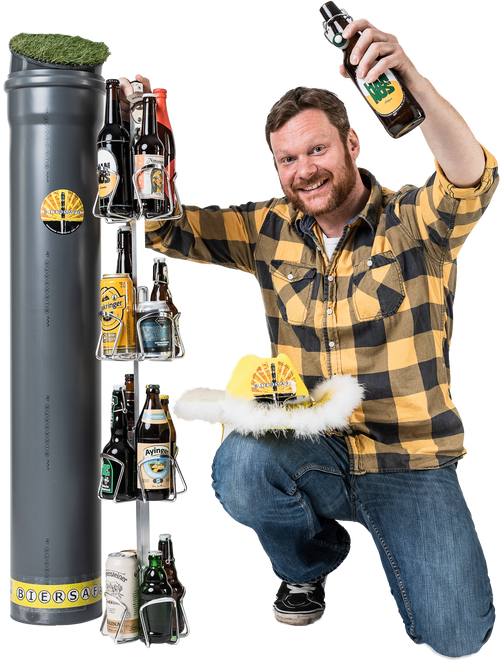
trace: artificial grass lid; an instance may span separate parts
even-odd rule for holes
[[[57,34],[42,34],[20,33],[11,39],[9,43],[11,51],[39,62],[70,66],[91,66],[102,64],[110,54],[109,48],[102,42],[94,42],[80,37]]]

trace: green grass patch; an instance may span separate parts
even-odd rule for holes
[[[110,54],[109,48],[102,42],[95,42],[76,36],[70,36],[58,34],[39,34],[21,33],[11,39],[9,43],[10,50],[40,62],[59,65],[82,66],[93,66],[103,63]]]

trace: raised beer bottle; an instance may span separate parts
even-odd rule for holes
[[[117,252],[118,252],[116,273],[127,273],[132,280],[132,235],[130,227],[126,227],[122,228],[119,228],[117,232]]]
[[[328,2],[319,9],[324,19],[324,33],[329,42],[343,50],[344,56],[343,64],[346,71],[389,134],[394,138],[399,138],[413,129],[423,122],[425,118],[424,112],[413,95],[395,72],[389,69],[379,76],[377,80],[369,84],[356,75],[357,67],[350,62],[352,50],[361,36],[360,31],[348,39],[343,39],[342,32],[352,20],[344,10],[340,9],[332,2]]]
[[[165,198],[163,169],[165,162],[165,148],[158,136],[157,129],[156,104],[156,95],[147,92],[143,96],[143,103],[142,130],[134,147],[135,159],[134,164],[136,173],[143,167],[149,167],[137,174],[137,187],[142,203],[142,213],[148,219],[165,213]],[[140,211],[139,202],[136,195],[135,205],[136,211]]]
[[[109,78],[106,82],[105,124],[97,136],[97,166],[99,201],[99,211],[101,215],[108,216],[115,214],[119,216],[133,217],[133,209],[132,162],[130,144],[130,135],[123,124],[119,99],[119,80]]]
[[[143,485],[145,499],[149,501],[169,499],[170,493],[170,477],[171,473],[170,444],[170,430],[167,418],[160,401],[160,389],[158,385],[148,385],[146,389],[146,402],[136,427],[136,446],[137,462],[139,470],[137,481],[138,497],[142,499],[141,480]]]

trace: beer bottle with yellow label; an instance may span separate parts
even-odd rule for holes
[[[342,35],[343,31],[352,20],[344,10],[340,9],[332,2],[328,2],[319,9],[324,19],[324,33],[328,41],[343,51],[344,55],[343,65],[347,73],[356,85],[389,134],[395,139],[407,133],[423,122],[425,115],[423,110],[415,98],[395,72],[389,69],[379,76],[376,81],[369,83],[356,75],[357,67],[350,62],[351,53],[361,35],[360,31],[347,40]]]

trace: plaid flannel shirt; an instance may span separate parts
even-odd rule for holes
[[[370,172],[360,169],[365,184],[371,189],[370,199],[360,214],[344,227],[343,234],[330,260],[326,257],[321,232],[313,218],[297,211],[285,198],[276,198],[264,203],[251,203],[226,209],[186,207],[184,216],[176,222],[146,222],[146,245],[169,256],[239,269],[253,274],[260,284],[274,356],[281,352],[288,355],[309,389],[322,379],[337,374],[353,374],[365,388],[365,399],[351,416],[346,436],[353,474],[431,469],[451,464],[464,455],[462,422],[450,396],[449,353],[453,319],[452,310],[456,280],[456,258],[460,247],[485,210],[498,183],[497,163],[486,150],[487,163],[481,182],[476,189],[460,189],[448,182],[440,166],[422,188],[406,185],[396,193],[380,186]]]

